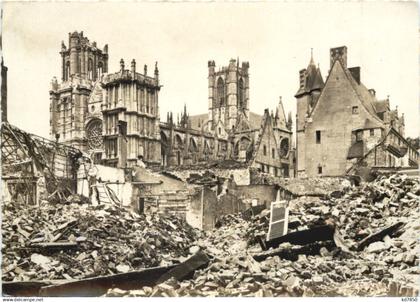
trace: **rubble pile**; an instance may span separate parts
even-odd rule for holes
[[[256,297],[275,296],[414,296],[418,293],[417,280],[420,273],[417,256],[419,246],[417,238],[420,227],[420,215],[418,211],[420,190],[419,181],[407,178],[401,174],[388,177],[382,177],[371,183],[334,192],[327,198],[303,197],[290,201],[289,232],[297,232],[325,225],[333,226],[343,240],[340,244],[330,241],[315,254],[305,253],[296,253],[296,260],[289,260],[276,254],[276,250],[295,252],[309,245],[301,246],[287,242],[282,243],[276,248],[263,252],[255,240],[257,234],[264,234],[268,226],[269,216],[266,210],[250,220],[244,220],[241,214],[224,216],[219,219],[219,227],[198,239],[192,248],[195,252],[201,248],[212,260],[207,268],[196,271],[192,279],[181,281],[170,280],[154,287],[149,287],[134,291],[109,290],[108,296],[116,295],[129,296],[250,296]],[[256,255],[269,254],[265,259],[256,261]],[[313,244],[320,246],[320,241]]]
[[[262,266],[256,261],[252,257],[250,253],[253,249],[247,248],[246,230],[251,226],[251,222],[242,219],[240,214],[235,215],[226,215],[220,219],[220,227],[210,232],[203,234],[202,238],[198,239],[192,248],[195,252],[200,249],[212,258],[210,265],[204,269],[195,272],[194,277],[190,280],[185,280],[180,282],[173,280],[169,280],[152,288],[150,287],[145,287],[140,290],[130,291],[123,291],[119,289],[113,289],[109,290],[106,296],[167,296],[171,297],[184,296],[282,296],[289,295],[286,288],[281,281],[280,273],[275,271],[276,267]]]
[[[399,174],[380,177],[373,182],[330,192],[327,196],[305,196],[289,201],[288,234],[269,241],[265,240],[270,218],[270,210],[255,211],[258,215],[242,213],[220,216],[213,231],[199,232],[175,217],[141,216],[123,209],[103,205],[99,206],[72,204],[51,206],[46,204],[38,208],[6,205],[3,209],[3,280],[69,279],[120,273],[143,268],[181,263],[169,277],[158,280],[155,286],[145,286],[135,290],[109,289],[105,296],[164,297],[191,296],[249,296],[253,297],[304,296],[414,296],[418,294],[418,277],[420,273],[418,254],[419,249],[418,234],[420,227],[420,181]],[[202,251],[207,260],[192,268],[190,255],[198,256]]]
[[[371,183],[366,183],[359,187],[355,187],[345,192],[336,192],[327,198],[318,200],[313,198],[302,197],[290,202],[290,215],[292,224],[299,230],[307,229],[324,223],[329,220],[335,224],[350,249],[356,250],[360,241],[368,236],[399,222],[404,225],[396,234],[400,237],[391,240],[385,236],[384,244],[393,245],[396,251],[401,244],[397,243],[403,239],[408,246],[414,247],[415,231],[420,225],[418,208],[420,204],[420,185],[418,180],[408,178],[404,175],[396,175],[389,177],[382,177]],[[386,250],[391,249],[390,245]]]
[[[61,205],[63,204],[52,205],[45,203],[38,207],[32,207],[15,203],[3,205],[2,240],[2,259],[3,281],[18,281],[51,279],[78,279],[96,276],[122,273],[147,267],[164,266],[182,262],[190,255],[189,249],[197,235],[197,231],[193,229],[183,221],[176,217],[161,217],[157,215],[147,216],[139,215],[123,208],[114,207],[110,205],[103,205],[97,206],[73,204]]]

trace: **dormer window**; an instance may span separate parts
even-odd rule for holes
[[[352,114],[355,115],[359,113],[359,111],[358,106],[353,106],[352,109]]]
[[[362,141],[363,139],[363,132],[364,131],[360,130],[356,132],[356,141]]]

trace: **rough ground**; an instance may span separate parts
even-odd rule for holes
[[[33,280],[76,279],[127,272],[147,267],[164,266],[182,262],[190,255],[189,248],[199,233],[183,221],[175,217],[143,216],[121,208],[116,208],[109,205],[93,206],[75,203],[52,205],[44,202],[40,207],[29,207],[15,203],[3,205],[2,230],[2,281],[22,281]],[[71,244],[63,250],[55,248],[53,244],[67,243]]]
[[[132,291],[110,290],[107,296],[255,296],[259,297],[280,296],[409,296],[418,294],[419,267],[417,258],[419,243],[417,239],[420,228],[419,201],[420,190],[419,181],[396,175],[391,177],[383,177],[374,182],[333,194],[326,199],[302,198],[290,201],[291,210],[289,218],[296,229],[290,231],[302,230],[327,223],[335,224],[348,249],[347,253],[336,247],[329,250],[322,248],[319,255],[299,255],[297,261],[281,260],[278,256],[270,257],[261,262],[256,262],[250,255],[260,252],[261,248],[255,244],[254,236],[265,231],[268,225],[267,212],[263,212],[251,221],[246,221],[239,215],[230,215],[222,219],[220,228],[206,234],[196,241],[194,249],[200,248],[213,257],[209,267],[196,272],[193,279],[180,282],[170,280],[153,288],[146,287],[140,290]],[[404,221],[404,226],[391,237],[386,235],[381,241],[374,242],[359,251],[357,247],[363,238],[395,223]],[[281,248],[293,247],[290,243],[282,243]]]
[[[382,177],[373,182],[335,192],[324,198],[303,197],[290,201],[289,232],[299,231],[327,224],[334,226],[343,240],[341,247],[323,247],[316,255],[300,254],[295,262],[272,255],[259,263],[251,256],[262,252],[255,237],[266,234],[270,212],[266,210],[248,220],[240,214],[224,216],[219,221],[219,227],[210,232],[202,233],[193,229],[177,217],[141,216],[122,209],[104,205],[95,207],[76,203],[51,205],[46,203],[38,207],[22,206],[16,203],[3,205],[2,237],[2,280],[7,281],[18,281],[52,279],[78,279],[137,270],[146,267],[163,266],[182,262],[201,249],[210,257],[211,261],[206,268],[196,271],[192,279],[182,281],[170,280],[154,287],[144,287],[140,290],[126,291],[115,288],[108,291],[107,296],[361,296],[411,296],[418,293],[419,263],[418,259],[420,222],[419,205],[420,187],[418,179],[414,180],[401,175]],[[400,229],[361,248],[360,243],[369,236],[399,222],[404,223]],[[281,243],[280,248],[285,250],[298,248],[290,243]],[[63,251],[53,248],[56,243],[69,244]]]

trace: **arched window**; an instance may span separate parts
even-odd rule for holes
[[[65,73],[65,79],[66,81],[69,80],[70,74],[70,62],[68,61],[66,62]]]
[[[289,142],[288,138],[283,138],[280,143],[280,155],[282,158],[286,158],[288,156],[289,152]]]
[[[93,64],[92,59],[89,59],[88,62],[88,79],[92,80],[93,78]]]
[[[100,79],[102,75],[103,71],[103,66],[102,62],[99,62],[98,65],[98,78]]]
[[[88,142],[88,146],[89,150],[102,149],[103,149],[102,127],[102,121],[98,119],[97,119],[90,121],[86,128],[86,137]]]
[[[219,102],[219,106],[224,106],[225,104],[224,84],[224,82],[222,78],[219,78],[217,82],[217,99]]]
[[[244,86],[244,85],[242,77],[238,83],[238,94],[239,108],[244,108],[245,106]]]

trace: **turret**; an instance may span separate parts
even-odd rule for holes
[[[108,46],[106,45],[103,51],[97,48],[96,42],[90,43],[88,38],[83,36],[83,32],[78,33],[77,31],[69,34],[69,38],[68,49],[62,40],[60,55],[61,53],[62,67],[62,81],[67,81],[71,79],[71,77],[77,76],[89,80],[96,81],[103,73],[107,72],[108,60]]]
[[[131,72],[133,75],[134,76],[136,72],[136,63],[135,59],[132,59],[131,64]]]
[[[159,72],[158,67],[158,63],[156,60],[155,64],[154,75],[156,80],[159,80]]]

